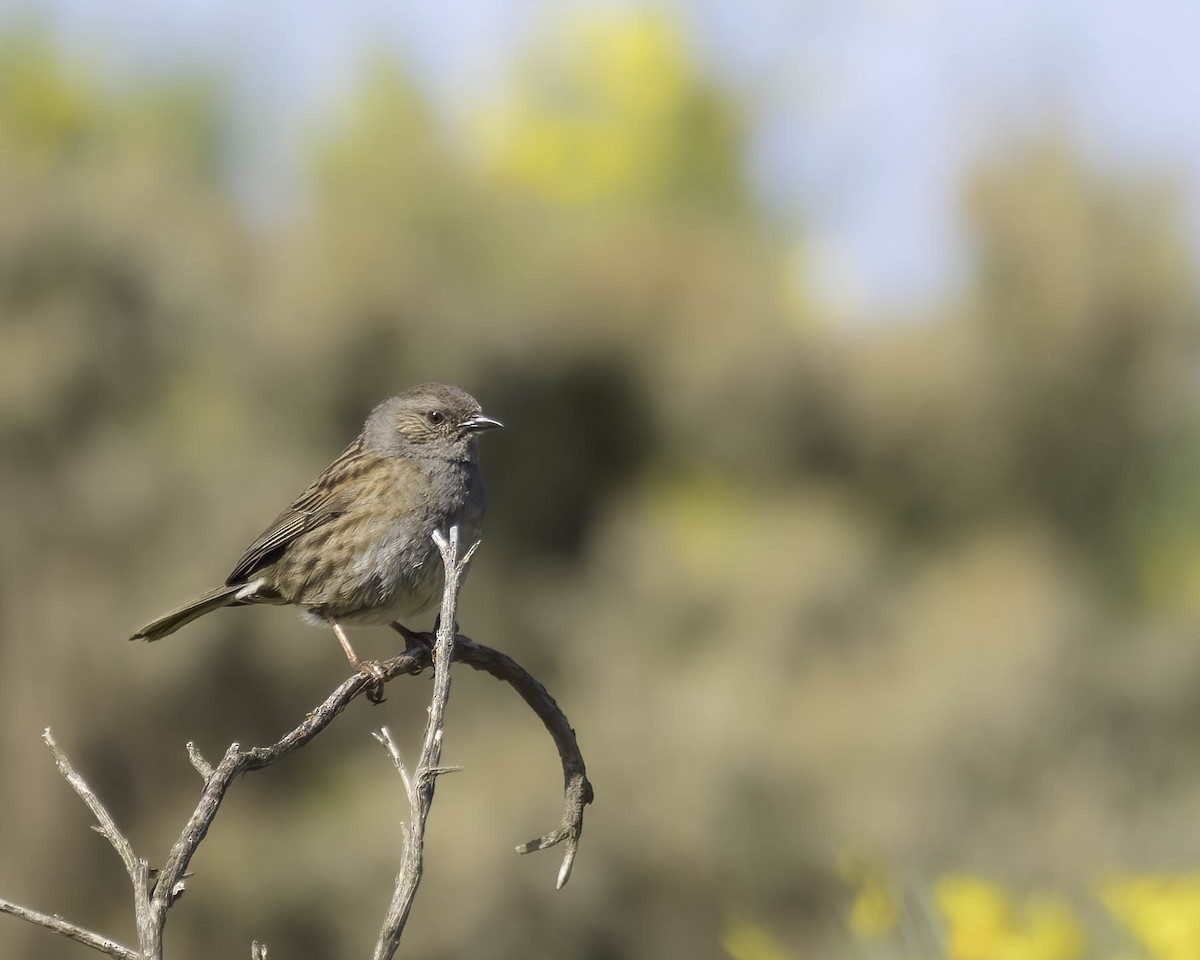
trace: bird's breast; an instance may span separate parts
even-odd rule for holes
[[[411,461],[392,463],[392,476],[363,491],[353,508],[321,529],[321,563],[302,572],[288,602],[297,602],[322,614],[352,621],[380,623],[408,618],[432,606],[441,595],[443,580],[442,559],[433,538],[434,532],[458,525],[464,546],[476,541],[481,531],[484,503],[479,471],[473,463],[440,465],[431,469],[420,469]]]

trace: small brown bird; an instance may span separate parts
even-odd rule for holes
[[[441,594],[443,577],[440,554],[431,536],[458,524],[465,544],[478,538],[485,510],[485,495],[478,459],[476,433],[502,425],[482,413],[479,403],[463,390],[447,384],[431,383],[412,388],[379,404],[371,411],[359,436],[248,548],[221,586],[144,626],[131,639],[159,640],[195,619],[221,607],[263,603],[299,606],[307,622],[330,625],[352,665],[378,680],[378,667],[357,657],[342,626],[346,623],[393,623],[406,636],[411,632],[396,622],[428,608]]]

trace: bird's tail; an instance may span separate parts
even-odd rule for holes
[[[246,599],[248,595],[247,584],[222,585],[210,591],[199,598],[156,619],[143,627],[132,636],[130,640],[139,640],[154,641],[167,636],[186,624],[214,610]]]

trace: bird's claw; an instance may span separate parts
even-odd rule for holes
[[[379,704],[385,701],[384,688],[386,677],[383,668],[377,661],[361,661],[358,665],[361,673],[368,681],[366,692],[367,699],[374,704]]]

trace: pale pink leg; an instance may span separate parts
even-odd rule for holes
[[[376,661],[363,661],[354,650],[344,630],[337,620],[330,618],[329,623],[350,663],[368,678],[374,681],[373,692],[369,693],[369,698],[378,703],[382,698],[382,686],[385,679],[382,669]]]

